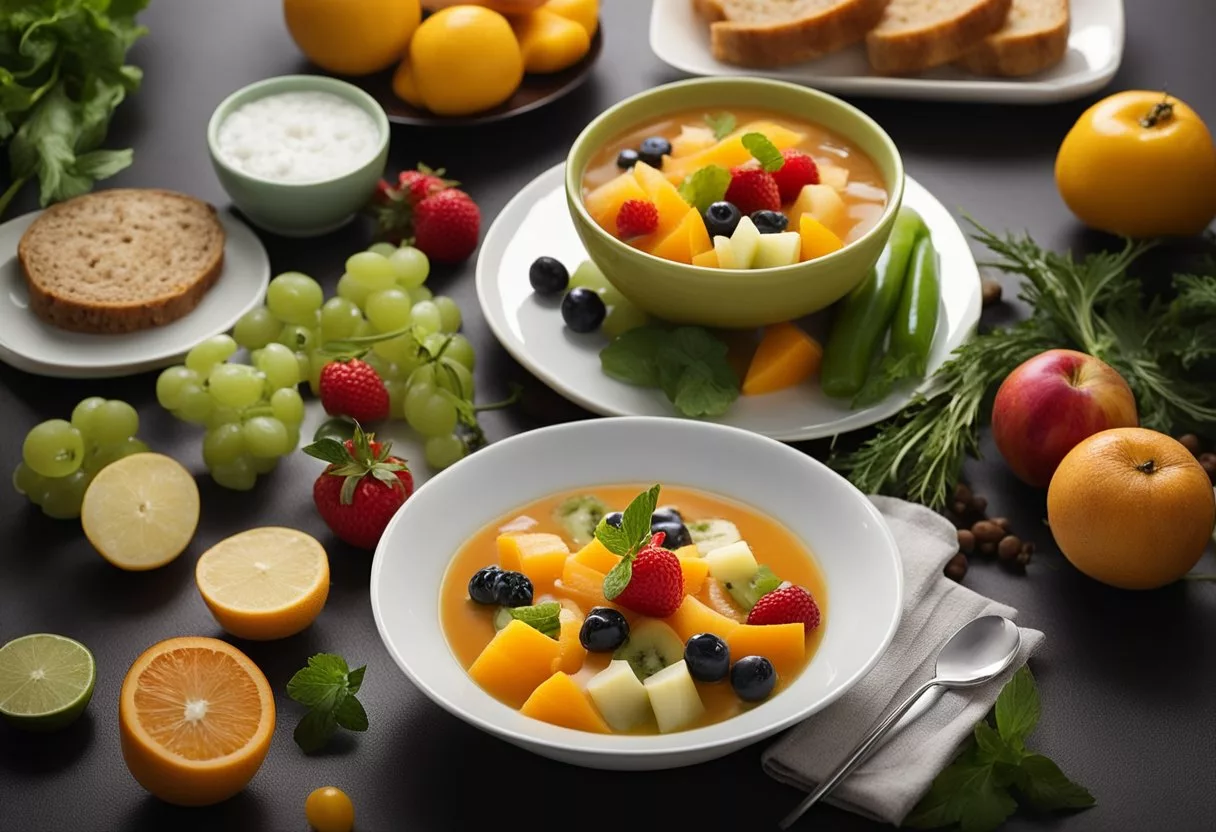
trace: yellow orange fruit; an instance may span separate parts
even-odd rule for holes
[[[523,57],[526,72],[541,74],[556,73],[568,68],[583,58],[590,49],[590,38],[586,29],[576,22],[546,9],[542,8],[530,14],[514,19],[513,26]]]
[[[121,687],[119,707],[120,744],[125,763],[136,780],[148,791],[165,802],[185,806],[209,805],[228,799],[243,789],[256,773],[268,752],[275,725],[275,699],[265,675],[244,653],[225,642],[213,638],[183,637],[166,640],[152,646],[133,663]]]
[[[289,637],[308,627],[320,613],[328,597],[330,573],[326,551],[315,538],[293,529],[278,527],[254,528],[222,540],[202,555],[196,565],[196,584],[204,601],[221,627],[236,637],[252,640],[269,640]]]
[[[305,804],[305,814],[308,824],[316,832],[349,832],[353,828],[355,812],[351,799],[340,789],[330,786],[317,788],[307,796]]]
[[[322,68],[336,74],[357,76],[373,73],[388,68],[401,59],[421,19],[421,6],[418,0],[284,0],[284,16],[288,30],[298,47],[309,59]]]
[[[1078,570],[1101,582],[1124,589],[1153,589],[1175,581],[1192,569],[1204,551],[1216,522],[1216,501],[1209,477],[1188,449],[1169,436],[1142,428],[1116,428],[1089,436],[1070,451],[1057,468],[1047,492],[1048,524],[1061,551]]]
[[[524,62],[518,41],[507,19],[497,12],[477,6],[452,6],[429,16],[417,29],[408,49],[413,85],[424,107],[439,115],[457,116],[473,114],[499,105],[512,96],[523,79]]]
[[[589,38],[594,37],[598,28],[599,0],[547,0],[542,9],[572,20],[584,28]]]

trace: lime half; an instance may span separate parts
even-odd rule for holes
[[[0,648],[0,715],[18,728],[35,731],[50,731],[65,727],[78,718],[90,701],[95,686],[96,668],[93,656],[85,646],[73,639],[51,634],[32,634],[12,640]]]

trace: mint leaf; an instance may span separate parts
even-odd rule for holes
[[[293,732],[293,738],[299,747],[306,753],[311,753],[322,749],[334,732],[337,724],[336,716],[333,709],[309,711],[300,721]]]
[[[1033,676],[1027,667],[1023,666],[1013,676],[1000,692],[995,705],[996,724],[1001,736],[1007,743],[1019,747],[1032,732],[1036,726],[1041,714],[1041,705]]]
[[[699,364],[686,368],[680,379],[672,402],[677,411],[686,416],[694,418],[715,417],[724,414],[738,397],[737,381],[731,380],[724,384],[716,379],[712,370],[705,365]]]
[[[965,781],[964,788],[970,791],[971,797],[962,807],[959,821],[962,832],[993,832],[1017,809],[1017,803],[1005,789],[997,784],[994,769],[990,766],[982,770],[975,771],[972,777]]]
[[[366,670],[366,666],[362,666],[350,671],[347,675],[347,689],[350,694],[355,694],[359,692]]]
[[[1020,763],[1022,755],[1020,749],[1009,746],[987,721],[981,721],[975,725],[974,734],[980,757],[983,761],[995,763],[999,762],[1011,764],[1015,766]]]
[[[965,803],[971,798],[972,784],[989,769],[987,765],[977,762],[974,753],[975,749],[972,745],[969,751],[965,752],[937,776],[928,791],[913,810],[903,821],[902,825],[913,828],[930,829],[950,825],[960,821]]]
[[[1029,754],[1022,761],[1020,767],[1025,776],[1025,782],[1019,785],[1019,790],[1034,807],[1041,811],[1051,811],[1065,809],[1078,809],[1093,806],[1096,802],[1092,795],[1083,787],[1071,781],[1051,759],[1039,754]]]
[[[334,711],[334,717],[337,725],[348,730],[359,732],[367,731],[369,724],[365,709],[357,698],[351,694],[342,699],[342,700]]]
[[[536,605],[510,608],[509,612],[511,617],[522,622],[544,634],[551,637],[556,637],[560,629],[560,613],[561,607],[558,602],[552,601]]]
[[[339,691],[345,690],[347,675],[347,667],[345,661],[339,656],[328,654],[318,654],[308,659],[307,666],[294,674],[287,684],[287,694],[294,700],[310,708],[332,704]]]
[[[716,165],[707,165],[686,176],[678,191],[684,201],[695,207],[702,214],[714,203],[720,201],[724,198],[731,181],[731,174],[726,168]]]
[[[657,353],[668,337],[667,331],[648,324],[625,332],[601,350],[600,357],[602,371],[610,377],[625,383],[646,387],[659,387],[659,377],[657,363]]]
[[[669,339],[659,350],[656,361],[659,372],[659,384],[680,414],[694,418],[722,415],[739,396],[739,381],[727,358],[728,351],[726,345],[705,330],[697,327],[680,327],[672,332]]]
[[[715,139],[721,140],[734,131],[737,123],[736,117],[732,113],[724,112],[715,115],[707,114],[704,118],[705,122],[713,131]]]
[[[742,144],[761,165],[764,170],[771,173],[781,169],[784,164],[784,158],[780,150],[761,133],[753,132],[744,135],[741,140]]]
[[[343,657],[333,654],[316,654],[308,659],[306,667],[296,672],[286,685],[289,697],[310,709],[299,722],[293,734],[296,742],[307,754],[323,747],[338,726],[360,731],[367,729],[367,716],[361,704],[355,697],[362,684],[366,666],[351,671]]]
[[[610,571],[605,577],[602,587],[605,598],[610,601],[619,596],[626,588],[632,577],[632,559],[623,557]]]
[[[621,555],[621,559],[604,578],[603,591],[606,600],[613,600],[624,591],[632,577],[632,562],[636,554],[651,538],[651,516],[656,508],[661,487],[657,484],[634,498],[623,512],[620,530],[614,529],[603,521],[597,529],[597,538],[615,554]],[[611,535],[601,536],[601,531],[607,529],[620,534],[615,536]],[[613,549],[608,539],[621,550]]]
[[[606,519],[601,519],[596,528],[595,536],[610,552],[622,557],[628,552],[629,542],[624,532],[620,529],[607,523]]]

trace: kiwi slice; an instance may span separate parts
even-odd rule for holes
[[[493,624],[496,631],[504,629],[513,619],[510,608],[506,607],[499,607],[495,613],[493,619]]]
[[[669,666],[682,660],[684,655],[684,644],[672,628],[660,620],[654,619],[646,619],[631,627],[627,640],[613,653],[613,659],[627,661],[639,680],[643,680]]]
[[[735,601],[744,611],[749,612],[764,595],[778,588],[782,582],[766,565],[760,565],[749,581],[745,583],[726,583],[725,587]]]
[[[735,524],[727,520],[715,518],[685,522],[693,543],[697,545],[700,554],[704,555],[715,549],[740,541],[742,538]]]
[[[603,502],[593,495],[579,495],[565,499],[554,511],[554,518],[565,530],[571,541],[578,546],[584,546],[592,540],[597,526],[608,510]]]

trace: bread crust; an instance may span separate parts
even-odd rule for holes
[[[711,52],[716,60],[735,65],[756,68],[778,67],[812,60],[860,42],[879,21],[889,0],[842,0],[809,16],[777,23],[748,23],[726,19],[728,12],[718,0],[693,0],[694,7],[701,16],[712,21],[710,28]]]
[[[1011,7],[1012,0],[980,0],[952,18],[928,27],[883,30],[881,24],[866,36],[867,55],[872,68],[876,73],[886,75],[903,75],[912,74],[955,61],[986,38],[1002,27]]]
[[[1024,32],[1006,33],[998,32],[986,38],[955,62],[959,67],[974,74],[991,76],[1020,77],[1032,75],[1052,67],[1062,61],[1067,51],[1070,28],[1070,17],[1068,3],[1064,2],[1062,18],[1052,26],[1046,26]]]

